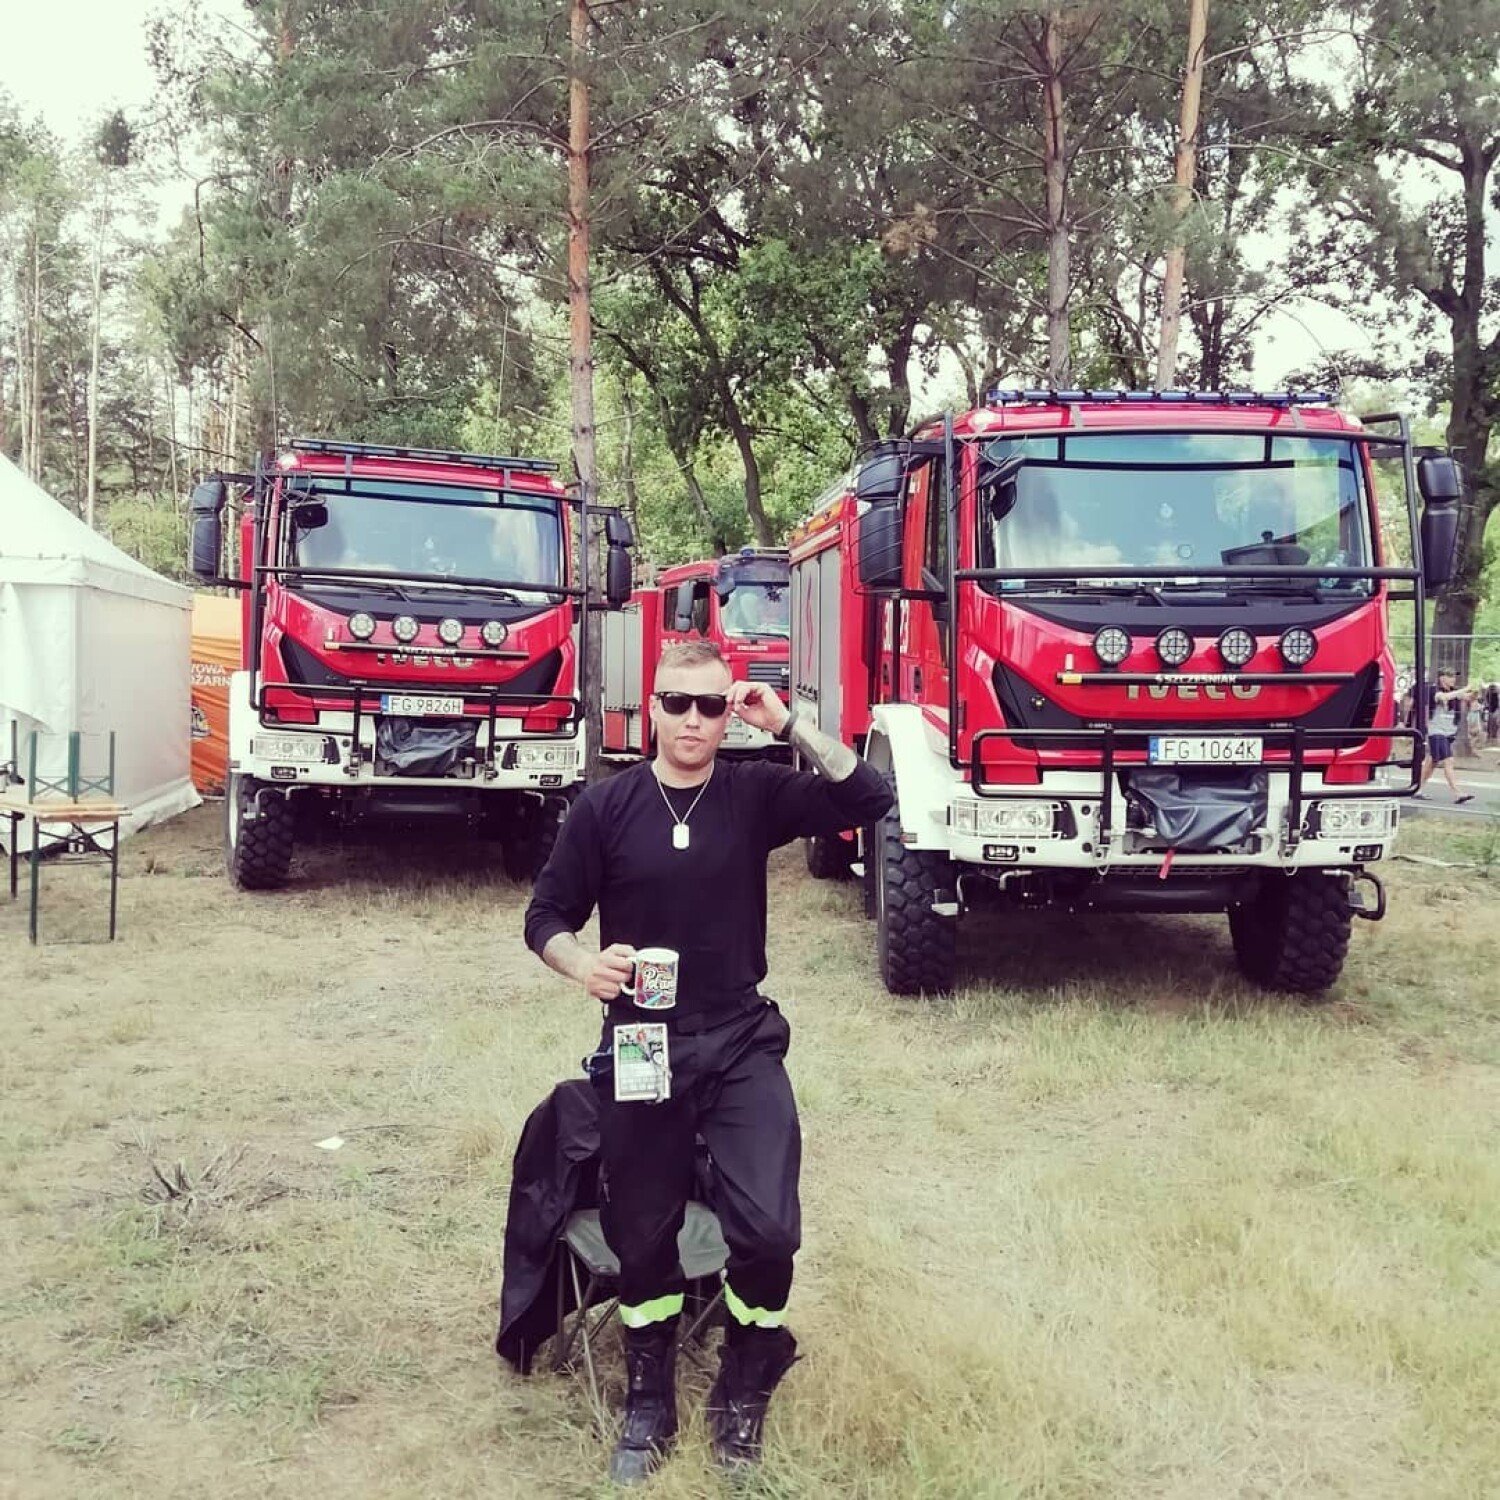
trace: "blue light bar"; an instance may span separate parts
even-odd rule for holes
[[[1026,404],[1067,406],[1085,403],[1098,404],[1117,402],[1243,406],[1263,405],[1284,408],[1295,406],[1331,405],[1335,399],[1331,393],[1320,391],[1242,391],[1135,390],[1015,389],[997,388],[986,393],[986,405],[998,406]]]

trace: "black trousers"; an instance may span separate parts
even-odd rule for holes
[[[785,1307],[791,1286],[793,1258],[800,1244],[800,1129],[790,1083],[783,1064],[790,1040],[790,1027],[774,1004],[766,1001],[701,1032],[670,1034],[671,1098],[663,1103],[615,1102],[611,1070],[596,1071],[602,1143],[601,1224],[605,1237],[621,1263],[621,1304],[629,1309],[684,1290],[676,1240],[693,1186],[696,1138],[702,1136],[712,1161],[711,1207],[717,1213],[729,1252],[727,1271],[732,1303],[772,1313]],[[606,1021],[601,1051],[609,1054],[613,1027]]]

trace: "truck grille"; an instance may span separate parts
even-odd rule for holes
[[[747,678],[751,681],[770,685],[785,693],[789,688],[790,683],[789,664],[776,662],[751,662],[747,668]]]

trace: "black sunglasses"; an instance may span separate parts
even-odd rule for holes
[[[665,691],[654,694],[665,713],[674,717],[685,715],[694,704],[702,716],[711,719],[720,718],[726,711],[729,702],[725,694],[694,694],[672,691]]]

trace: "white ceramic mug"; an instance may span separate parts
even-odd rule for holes
[[[676,1007],[680,954],[675,950],[658,947],[649,947],[636,950],[630,982],[621,986],[622,994],[630,997],[638,1008],[650,1010],[663,1010]]]

